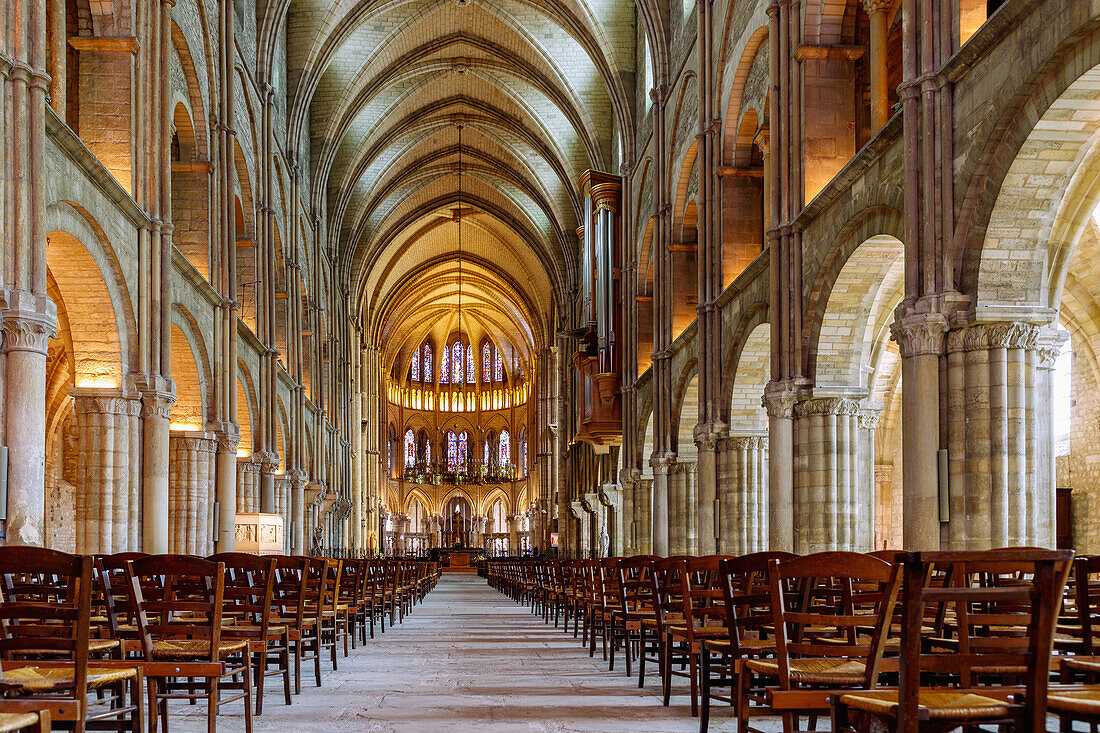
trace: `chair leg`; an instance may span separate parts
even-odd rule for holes
[[[254,682],[255,698],[255,713],[257,716],[262,714],[262,708],[265,684],[265,678],[267,663],[267,652],[265,650],[257,655],[257,661],[253,669],[255,684]]]
[[[300,636],[295,642],[294,669],[295,686],[294,687],[294,694],[301,694],[301,673],[302,645],[303,641]]]
[[[700,733],[708,733],[709,724],[710,702],[710,653],[704,649],[700,653],[700,672],[699,676],[701,697],[699,713],[700,723]]]
[[[253,727],[252,700],[251,663],[251,655],[246,653],[244,655],[244,668],[242,676],[244,689],[245,723],[245,733],[252,733]]]
[[[292,705],[291,690],[289,648],[289,642],[287,639],[279,655],[279,659],[281,666],[284,685],[284,699],[286,705]]]
[[[130,702],[133,706],[134,710],[131,714],[131,733],[144,733],[145,729],[144,717],[143,682],[139,674],[131,680],[129,685],[130,697]],[[47,731],[49,728],[48,719],[47,721]]]
[[[665,640],[661,644],[664,649],[664,653],[661,668],[663,699],[663,706],[670,706],[673,649],[670,643]]]
[[[216,677],[207,678],[208,696],[208,700],[207,723],[208,733],[217,733],[217,716],[219,700],[219,679]],[[246,700],[246,709],[250,714],[249,705],[250,701]],[[165,713],[167,709],[167,705],[165,700]],[[167,721],[165,721],[166,732],[167,733]]]
[[[689,647],[688,649],[689,659],[690,688],[692,711],[692,715],[696,717],[699,713],[698,705],[699,703],[698,696],[698,665],[696,656]]]
[[[313,644],[312,646],[314,653],[315,682],[317,687],[321,687],[321,631],[319,625],[316,629],[316,634],[313,639]]]

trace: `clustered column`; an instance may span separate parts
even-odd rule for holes
[[[141,454],[140,401],[119,396],[98,395],[78,391],[74,396],[74,417],[79,455],[79,466],[75,490],[76,508],[76,546],[78,553],[107,554],[134,549],[141,546],[141,479],[140,464],[132,458]]]
[[[260,462],[251,457],[238,459],[237,470],[237,488],[236,497],[237,503],[236,512],[241,513],[254,513],[260,510],[260,479],[261,466]]]
[[[1050,368],[1063,335],[1028,323],[991,323],[970,325],[950,331],[947,336],[947,417],[950,521],[943,527],[942,544],[949,549],[984,549],[1011,545],[1050,546],[1054,541],[1053,446],[1050,418],[1043,416],[1049,406],[1037,404],[1037,394],[1050,394]]]
[[[874,474],[866,471],[867,441],[873,441],[873,431],[861,426],[860,416],[867,411],[877,411],[878,406],[867,401],[840,397],[823,397],[801,401],[795,408],[798,449],[795,464],[795,551],[801,553],[835,550],[870,551],[873,536]]]
[[[719,498],[720,512],[720,552],[738,555],[767,550],[769,540],[768,435],[756,433],[726,437],[718,442],[718,472],[721,491]]]
[[[213,539],[213,525],[215,462],[217,442],[213,435],[208,433],[173,433],[170,438],[169,502],[171,509],[169,516],[169,552],[197,555],[207,555],[212,551]]]
[[[669,490],[668,523],[669,555],[695,554],[697,545],[697,528],[694,508],[696,504],[696,482],[697,464],[693,461],[676,461],[669,464],[667,471],[667,478]]]

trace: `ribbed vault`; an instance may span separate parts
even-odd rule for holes
[[[535,349],[549,341],[577,270],[578,179],[586,169],[615,170],[628,155],[633,124],[627,90],[634,89],[634,5],[613,0],[277,0],[266,10],[276,28],[281,17],[296,41],[288,46],[289,137],[308,148],[313,208],[324,212],[330,252],[362,317],[367,340],[385,346],[387,365],[396,362],[430,335],[438,344],[458,327],[459,125],[462,129],[463,332],[476,341],[487,336],[509,349],[520,363],[527,364]]]

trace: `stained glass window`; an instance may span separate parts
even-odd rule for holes
[[[476,372],[472,348],[472,344],[467,346],[466,371],[467,382],[472,384],[476,382]]]
[[[447,467],[449,471],[454,471],[456,467],[458,456],[457,442],[455,433],[453,431],[449,431],[447,435]]]
[[[503,467],[510,464],[510,436],[508,430],[502,430],[499,439],[499,465]]]
[[[524,475],[526,475],[528,471],[528,467],[527,448],[528,448],[526,435],[524,435],[522,442],[522,467]]]
[[[503,358],[498,348],[495,352],[494,377],[495,381],[503,381]]]
[[[484,342],[482,350],[482,372],[483,382],[489,383],[491,379],[491,365],[492,367],[491,359],[492,351],[488,342]]]
[[[429,383],[433,380],[433,359],[432,348],[430,342],[424,343],[423,352],[423,381]]]
[[[441,353],[440,370],[440,374],[439,381],[441,384],[445,384],[449,382],[450,360],[448,357],[448,350],[445,343]]]
[[[463,367],[463,350],[461,341],[456,341],[452,347],[452,376],[454,384],[460,384],[464,381],[463,376],[464,372]]]
[[[467,466],[468,450],[468,435],[466,431],[463,431],[458,438],[458,463],[464,472]]]
[[[410,429],[405,433],[404,442],[405,468],[412,468],[415,464],[415,455],[416,449],[413,431]]]
[[[410,378],[413,381],[420,381],[420,369],[419,348],[414,353],[411,359]]]

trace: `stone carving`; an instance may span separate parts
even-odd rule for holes
[[[855,415],[859,413],[861,406],[861,400],[839,397],[826,397],[806,400],[796,404],[795,411],[795,417],[843,415]]]
[[[46,356],[49,340],[57,335],[56,322],[48,317],[35,314],[14,314],[4,319],[2,326],[4,341],[4,353],[26,351],[40,354]]]
[[[771,418],[792,418],[794,407],[798,394],[792,389],[783,385],[777,385],[773,383],[769,383],[762,398],[762,404]]]
[[[932,354],[938,355],[943,352],[944,342],[944,337],[947,332],[947,321],[940,313],[911,316],[894,322],[891,327],[891,337],[899,346],[899,350],[902,358],[909,358],[921,355]]]
[[[1031,349],[1035,348],[1039,339],[1040,328],[1032,324],[1004,322],[985,324],[978,324],[950,331],[947,335],[947,349],[949,353],[985,350],[999,348],[1012,348]]]

